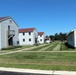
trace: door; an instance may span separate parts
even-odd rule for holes
[[[9,46],[13,46],[13,37],[11,37],[8,41]]]

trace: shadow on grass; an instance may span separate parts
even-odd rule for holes
[[[66,42],[65,43],[65,44],[68,48],[73,49],[74,49],[76,48],[70,45]]]
[[[11,46],[7,48],[2,48],[2,50],[10,50],[20,48],[23,46]]]

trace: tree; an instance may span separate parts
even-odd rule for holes
[[[52,41],[57,40],[63,41],[66,40],[66,34],[68,33],[64,33],[60,32],[59,35],[57,32],[55,35],[51,35],[48,37],[50,37]]]
[[[52,41],[54,41],[54,38],[56,38],[52,35],[49,36]]]

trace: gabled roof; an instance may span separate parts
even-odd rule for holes
[[[8,19],[12,19],[17,26],[18,26],[16,22],[9,16],[5,16],[7,17],[0,17],[0,22],[4,21]]]
[[[11,17],[7,16],[5,17],[1,17],[0,20],[1,21],[5,20]]]
[[[43,32],[38,32],[38,35],[43,35],[45,33]]]
[[[74,29],[70,31],[67,35],[68,36],[75,32],[76,30],[76,29]]]
[[[35,28],[26,28],[22,29],[19,29],[19,33],[28,32],[33,32]]]

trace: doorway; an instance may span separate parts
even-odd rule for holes
[[[11,37],[8,41],[8,45],[11,46],[13,46],[13,37]]]

